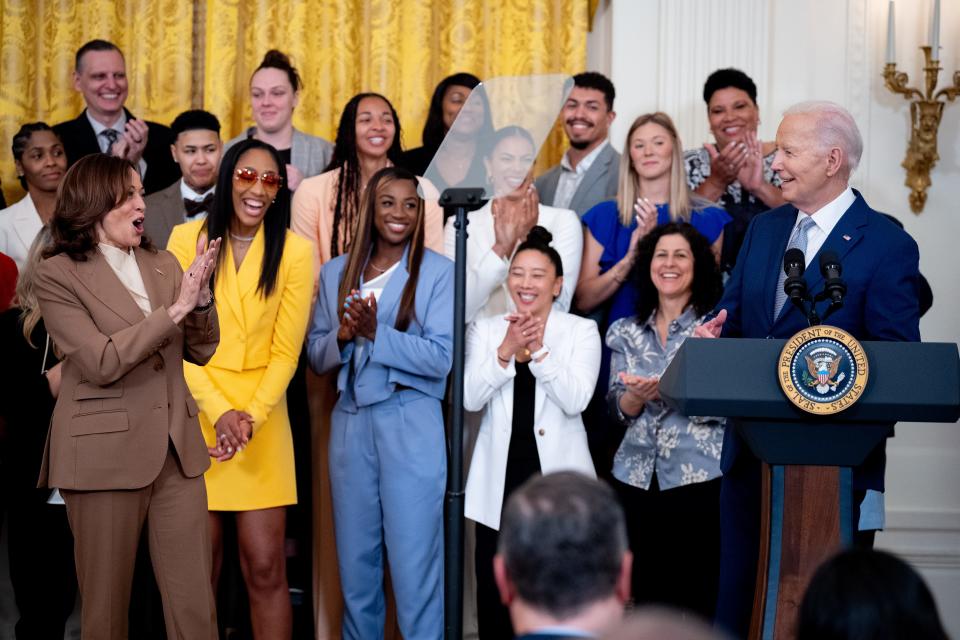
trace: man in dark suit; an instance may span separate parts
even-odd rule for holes
[[[843,307],[828,319],[828,323],[846,330],[859,340],[919,341],[918,270],[918,245],[909,235],[868,206],[861,194],[848,187],[849,177],[858,165],[863,142],[853,117],[839,105],[826,102],[801,103],[787,110],[776,135],[778,150],[772,168],[780,174],[785,205],[755,217],[748,229],[733,272],[728,281],[717,318],[698,328],[698,335],[755,338],[788,338],[808,325],[803,311],[785,301],[783,290],[783,255],[788,247],[803,250],[808,267],[803,276],[811,293],[822,289],[823,278],[817,265],[819,253],[831,251],[839,255],[847,288]],[[721,495],[721,583],[716,622],[738,637],[745,637],[749,625],[759,544],[760,498],[760,464],[732,428],[726,433],[721,462],[723,477]],[[883,481],[886,445],[880,445],[853,474],[855,544],[871,547],[874,531],[883,527]]]
[[[534,477],[511,495],[503,510],[497,554],[494,559],[494,574],[503,603],[509,608],[512,624],[518,640],[560,640],[598,636],[616,626],[622,618],[625,604],[629,598],[632,556],[627,547],[626,528],[623,512],[612,490],[605,484],[579,473],[568,471]]]
[[[137,119],[123,107],[128,94],[128,82],[123,54],[115,44],[102,40],[93,40],[83,45],[76,53],[73,76],[74,88],[83,95],[87,107],[77,118],[55,125],[54,129],[64,145],[69,166],[85,155],[93,153],[105,153],[124,157],[140,168],[145,192],[149,194],[168,186],[181,175],[168,150],[172,140],[170,130],[162,125]]]
[[[620,155],[609,143],[608,132],[616,114],[613,110],[615,91],[613,84],[604,75],[594,72],[586,72],[574,76],[574,86],[565,103],[561,115],[570,146],[559,163],[537,179],[535,183],[542,203],[554,207],[571,209],[581,216],[597,203],[616,197],[618,183]]]
[[[183,177],[169,186],[145,198],[146,212],[144,224],[145,232],[155,245],[165,247],[173,227],[197,216],[206,216],[213,204],[215,186],[223,147],[220,137],[220,124],[216,116],[204,110],[190,110],[178,115],[171,125],[174,142],[169,149],[174,160],[180,168]]]

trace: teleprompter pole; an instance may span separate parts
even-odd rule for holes
[[[445,501],[445,640],[458,640],[462,639],[463,621],[464,538],[463,422],[464,418],[463,404],[465,348],[466,255],[467,251],[467,212],[483,206],[484,191],[481,187],[460,189],[446,189],[440,197],[440,203],[448,215],[453,215],[456,232],[456,247],[454,313],[454,345],[451,404],[452,422],[449,431],[447,491]]]

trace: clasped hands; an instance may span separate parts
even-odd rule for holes
[[[502,258],[510,259],[518,244],[525,240],[530,230],[537,224],[539,213],[539,199],[536,189],[532,183],[528,183],[526,189],[521,191],[522,195],[518,198],[494,198],[490,206],[494,224],[494,240],[493,251]]]
[[[354,289],[350,293],[344,302],[341,312],[340,324],[337,334],[338,343],[342,346],[359,336],[371,341],[375,341],[377,326],[377,304],[376,299],[372,293],[366,299],[362,298],[361,293]]]
[[[732,140],[721,150],[714,144],[708,143],[704,145],[710,157],[710,165],[711,177],[721,183],[723,189],[736,180],[745,188],[753,193],[764,183],[763,170],[762,144],[758,139],[756,131],[747,132],[743,140]]]
[[[526,357],[542,349],[545,324],[543,320],[538,318],[529,312],[507,314],[505,318],[509,324],[503,340],[496,351],[497,357],[501,365],[505,368],[511,358],[522,352]]]
[[[216,440],[215,446],[207,448],[210,456],[220,462],[229,460],[246,446],[252,438],[253,432],[253,418],[246,412],[231,409],[223,414],[214,425]]]
[[[139,119],[130,119],[125,123],[124,131],[113,144],[109,151],[111,155],[118,157],[124,158],[134,164],[138,164],[142,157],[147,143],[149,130],[146,122]]]

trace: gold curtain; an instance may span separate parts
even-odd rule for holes
[[[13,136],[23,123],[44,121],[51,125],[74,117],[83,110],[82,96],[73,89],[74,52],[84,43],[95,38],[111,40],[124,52],[129,80],[128,108],[139,117],[168,124],[182,110],[189,108],[193,80],[191,71],[194,6],[191,1],[182,0],[0,0],[0,176],[8,205],[24,195],[17,181],[10,147]]]
[[[463,70],[483,78],[540,73],[578,73],[585,63],[589,5],[585,0],[343,0],[336,2],[253,0],[206,0],[204,105],[221,119],[228,136],[236,135],[252,121],[248,90],[249,77],[269,48],[277,47],[290,55],[305,83],[293,121],[298,129],[333,140],[342,107],[358,91],[376,91],[391,99],[402,122],[404,148],[421,146],[420,135],[434,87],[445,76]],[[558,161],[565,142],[558,127],[546,143],[542,157],[551,163]]]

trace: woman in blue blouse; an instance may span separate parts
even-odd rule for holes
[[[659,397],[658,380],[682,344],[718,300],[722,292],[721,277],[708,240],[690,224],[680,222],[656,227],[639,241],[629,281],[638,291],[635,315],[619,319],[611,325],[605,340],[612,353],[610,387],[607,397],[611,415],[627,430],[613,460],[613,484],[620,496],[627,517],[628,535],[634,558],[632,590],[636,603],[660,603],[696,612],[708,620],[713,616],[719,576],[719,525],[720,457],[724,428],[720,418],[684,416],[667,407]]]
[[[609,303],[606,325],[633,313],[637,302],[637,288],[626,280],[636,258],[638,241],[657,226],[673,221],[688,222],[706,237],[718,258],[723,241],[723,228],[732,219],[724,210],[692,193],[688,187],[682,156],[682,145],[672,120],[665,113],[657,112],[638,117],[629,129],[621,158],[619,186],[616,200],[599,203],[584,215],[584,250],[580,276],[575,294],[575,306],[583,312],[592,312],[605,303]]]

